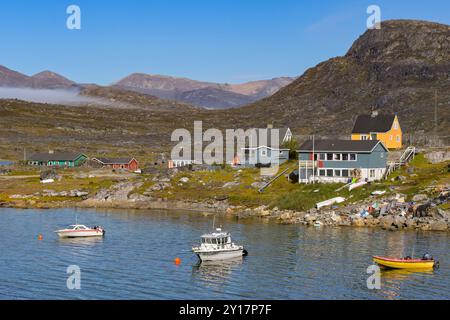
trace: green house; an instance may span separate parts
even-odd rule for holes
[[[51,152],[47,153],[40,153],[30,156],[27,162],[30,165],[42,166],[55,167],[79,167],[88,159],[87,156],[82,153],[57,152],[56,152]]]

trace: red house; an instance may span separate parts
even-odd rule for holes
[[[91,160],[99,162],[103,167],[107,167],[113,169],[125,169],[131,171],[135,171],[139,169],[139,165],[138,161],[134,158],[94,158]]]

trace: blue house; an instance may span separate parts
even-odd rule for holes
[[[269,124],[268,128],[260,129],[259,128],[255,129],[257,138],[256,141],[249,141],[244,149],[244,160],[240,165],[251,166],[255,166],[259,165],[268,166],[275,164],[280,164],[289,160],[289,148],[282,148],[283,144],[291,140],[293,136],[291,130],[288,128],[278,128],[278,134],[275,134],[274,130]],[[273,141],[273,137],[275,137],[278,136],[277,141]]]
[[[313,181],[328,183],[345,183],[354,178],[369,181],[374,181],[382,179],[386,170],[387,162],[388,150],[381,141],[375,140],[367,140],[363,141],[351,140],[322,140],[316,141],[308,140],[300,147],[299,154],[299,183],[309,183]]]

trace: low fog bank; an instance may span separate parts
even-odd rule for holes
[[[0,99],[16,99],[30,102],[54,104],[69,105],[75,106],[91,104],[102,105],[111,105],[106,100],[98,98],[84,96],[80,95],[78,90],[74,89],[41,89],[19,88],[14,88],[0,87]]]

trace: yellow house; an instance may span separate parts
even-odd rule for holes
[[[402,132],[397,115],[380,115],[375,112],[371,115],[359,115],[356,120],[352,131],[351,140],[381,140],[385,146],[390,149],[398,149],[402,148]]]

